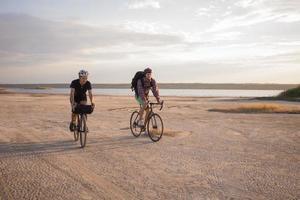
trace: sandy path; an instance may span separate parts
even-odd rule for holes
[[[68,132],[69,112],[68,97],[61,95],[36,95],[2,94],[0,100],[1,121],[0,130],[0,199],[300,199],[300,124],[300,115],[276,114],[236,114],[208,112],[208,109],[238,104],[241,101],[203,98],[166,98],[167,106],[161,114],[168,132],[172,137],[166,135],[159,143],[152,143],[148,137],[143,135],[139,138],[134,138],[129,131],[128,122],[131,113],[135,106],[134,101],[129,97],[96,96],[97,107],[94,113],[88,118],[89,132],[86,149],[80,149],[79,144],[74,142],[72,134]],[[292,106],[300,107],[296,102]]]

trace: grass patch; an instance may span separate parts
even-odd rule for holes
[[[44,90],[53,89],[51,87],[37,86],[38,87],[31,88],[34,89],[40,90]]]
[[[280,100],[291,101],[295,101],[300,102],[300,84],[298,87],[290,89],[288,89],[282,92],[278,95],[273,97],[259,97],[255,99],[264,100]]]
[[[32,87],[24,87],[21,89],[28,89],[41,90],[46,90],[53,89],[51,87],[43,86],[34,86]]]
[[[277,96],[279,98],[300,98],[300,84],[298,87],[286,90],[287,91],[284,91]]]
[[[280,105],[278,104],[267,104],[257,103],[255,104],[247,104],[243,105],[233,108],[225,108],[211,109],[208,111],[214,112],[233,113],[277,113],[296,114],[300,114],[300,108],[293,107]]]

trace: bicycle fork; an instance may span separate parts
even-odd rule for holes
[[[157,129],[157,123],[155,117],[156,116],[150,118],[152,126],[153,129]]]

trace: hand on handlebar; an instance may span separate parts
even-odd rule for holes
[[[159,99],[157,99],[157,103],[160,104],[164,103],[163,102],[163,100]]]
[[[162,110],[162,109],[164,105],[164,101],[158,101],[157,103],[149,102],[148,101],[148,106],[152,106],[151,107],[156,105],[160,105],[160,109],[158,110]]]

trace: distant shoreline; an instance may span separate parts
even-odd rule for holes
[[[299,85],[297,84],[232,84],[226,84],[218,83],[214,84],[210,83],[160,83],[159,86],[162,89],[220,89],[227,90],[225,89],[232,90],[285,90],[296,87]],[[33,89],[56,88],[69,88],[69,84],[0,84],[0,88],[12,88]],[[93,84],[93,88],[100,89],[126,89],[130,88],[130,84]]]
[[[268,90],[240,89],[242,90],[236,89],[167,89],[161,88],[161,96],[178,97],[213,98],[249,98],[253,98],[259,100],[280,100],[295,101],[299,101],[299,98],[295,99],[280,99],[276,97],[282,90]],[[55,84],[56,87],[49,87],[49,85],[41,87],[40,85],[31,84],[25,85],[22,84],[18,85],[13,85],[14,87],[4,86],[0,85],[0,94],[20,94],[43,95],[69,95],[69,88],[62,87],[61,88],[62,84],[59,85]],[[129,88],[94,88],[94,95],[99,96],[130,96],[134,94]]]

